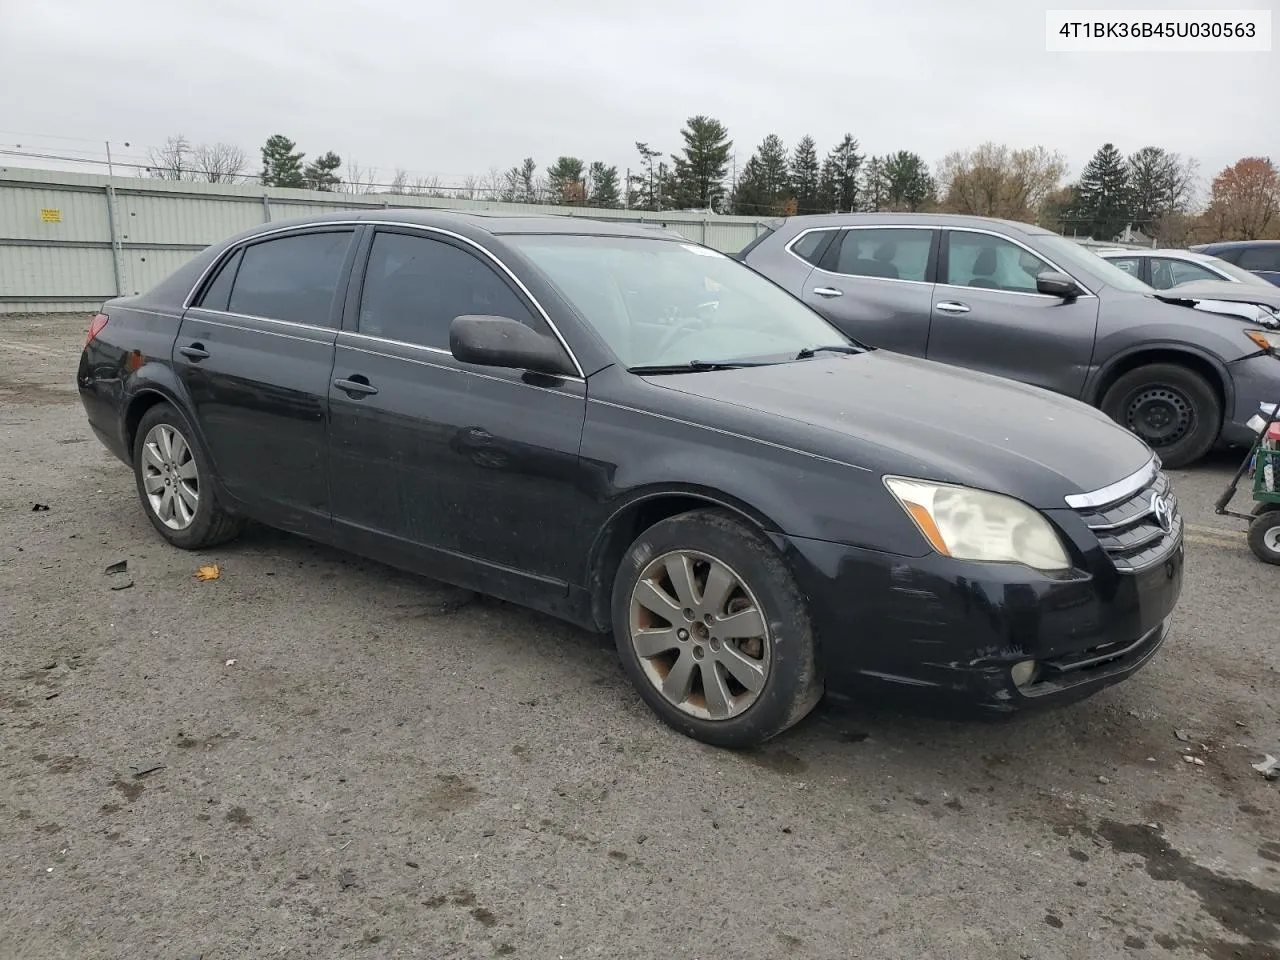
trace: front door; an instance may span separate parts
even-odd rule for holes
[[[340,294],[354,249],[352,228],[299,232],[256,242],[235,251],[222,265],[182,320],[171,359],[191,399],[195,415],[222,488],[253,516],[268,517],[273,525],[301,532],[328,525],[327,398],[343,298]]]
[[[944,231],[938,285],[933,289],[932,315],[927,358],[1038,386],[1077,398],[1081,395],[1092,358],[1098,315],[1098,299],[1090,293],[1072,301],[1036,292],[1036,274],[1057,268],[1018,243],[988,232],[952,229]]]
[[[577,568],[568,558],[578,555],[589,500],[578,482],[578,456],[585,413],[585,384],[581,379],[538,377],[518,371],[468,366],[454,359],[448,348],[452,319],[469,313],[515,318],[547,334],[543,320],[482,252],[457,239],[410,228],[382,228],[371,234],[362,282],[353,283],[330,386],[333,510],[336,530],[354,546],[373,545],[396,552],[408,565],[515,600],[528,590],[563,589]]]

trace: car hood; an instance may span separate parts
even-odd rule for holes
[[[765,440],[878,471],[969,485],[1015,496],[1041,508],[1062,508],[1065,495],[1100,489],[1139,470],[1153,457],[1149,446],[1085,403],[1034,387],[969,370],[876,349],[868,353],[729,370],[648,377],[652,384],[753,414],[749,419],[768,429],[752,434]],[[743,429],[744,419],[734,416],[723,425]]]
[[[1157,293],[1158,299],[1168,303],[1194,307],[1203,311],[1236,317],[1243,322],[1258,323],[1280,329],[1280,321],[1275,312],[1280,310],[1280,288],[1271,288],[1227,281],[1202,280],[1189,282]],[[1250,304],[1267,308],[1265,312],[1256,314],[1232,305],[1246,305]]]

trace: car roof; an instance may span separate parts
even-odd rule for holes
[[[456,230],[464,228],[497,236],[519,234],[550,234],[674,239],[688,242],[683,236],[659,223],[644,223],[636,221],[605,221],[586,217],[543,214],[516,214],[498,211],[470,211],[462,212],[438,209],[404,208],[387,208],[378,210],[348,210],[272,221],[245,233],[240,237],[251,237],[256,233],[335,222],[383,222],[408,224]]]
[[[776,229],[784,225],[805,229],[813,227],[865,225],[905,225],[967,227],[978,229],[989,229],[994,226],[998,226],[1009,232],[1040,236],[1058,236],[1052,231],[1027,223],[1004,219],[955,214],[933,213],[899,213],[877,212],[873,213],[848,213],[804,215],[779,219],[769,224]]]
[[[1137,249],[1112,248],[1104,250],[1094,251],[1102,256],[1165,257],[1178,258],[1198,262],[1210,261],[1219,259],[1209,254],[1202,253],[1192,250],[1177,248]]]
[[[1271,247],[1280,245],[1280,240],[1236,240],[1232,241],[1219,241],[1210,243],[1193,245],[1190,249],[1199,252],[1257,247]]]

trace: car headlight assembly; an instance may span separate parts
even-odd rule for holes
[[[885,484],[933,548],[940,554],[957,559],[996,563],[1018,563],[1043,572],[1059,572],[1069,569],[1071,564],[1060,537],[1045,517],[1033,508],[1012,497],[955,485],[898,477],[885,477]]]

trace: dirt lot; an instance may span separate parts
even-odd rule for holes
[[[637,701],[607,646],[559,623],[264,530],[206,556],[164,546],[137,505],[130,472],[93,440],[74,392],[74,368],[86,318],[0,319],[0,890],[0,958],[494,957],[565,958],[945,958],[1280,957],[1280,783],[1267,783],[1249,764],[1280,751],[1280,571],[1255,561],[1234,522],[1212,517],[1211,501],[1235,460],[1178,473],[1175,486],[1192,519],[1187,582],[1174,636],[1154,664],[1129,682],[1068,710],[1000,725],[952,724],[875,709],[837,713],[827,707],[759,753],[721,753],[670,733]],[[221,578],[202,583],[194,570],[215,561]]]

